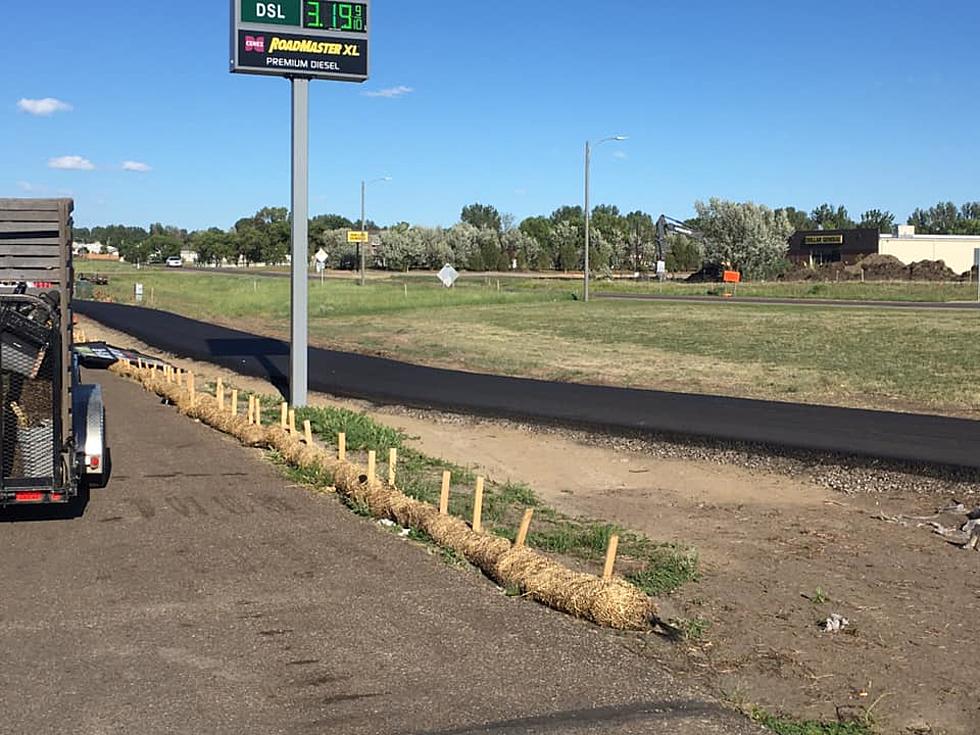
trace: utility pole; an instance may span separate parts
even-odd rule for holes
[[[590,243],[591,239],[590,226],[591,219],[590,204],[590,173],[592,149],[592,142],[587,140],[585,146],[585,194],[584,198],[585,212],[585,223],[584,282],[583,297],[585,302],[589,302],[590,298]],[[596,146],[612,141],[624,141],[629,138],[620,135],[606,138],[599,141]]]

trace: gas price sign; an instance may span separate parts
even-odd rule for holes
[[[362,2],[340,2],[333,0],[280,0],[273,2],[254,0],[232,0],[231,72],[363,82],[368,79],[369,23],[369,0]]]

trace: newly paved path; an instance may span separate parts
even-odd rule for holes
[[[750,304],[812,307],[816,306],[823,307],[848,308],[918,310],[980,310],[980,302],[934,302],[859,300],[796,298],[749,297],[741,296],[729,298],[713,296],[642,294],[599,292],[593,294],[594,298],[609,300],[659,301],[663,302],[711,304],[719,305]]]
[[[7,735],[268,735],[276,733],[461,735],[471,733],[659,733],[673,735],[754,733],[756,728],[667,674],[652,661],[627,651],[632,639],[599,630],[526,601],[504,597],[479,575],[445,567],[442,560],[342,508],[336,500],[290,486],[268,463],[219,434],[178,415],[130,382],[98,373],[105,388],[116,474],[107,489],[95,492],[82,518],[69,521],[0,521],[0,733]]]
[[[980,422],[945,417],[884,412],[531,380],[432,368],[373,357],[315,348],[310,350],[310,388],[317,391],[378,402],[540,422],[592,427],[613,431],[643,431],[679,436],[741,441],[765,445],[929,464],[980,469]],[[76,311],[162,350],[195,359],[216,363],[238,372],[268,379],[285,391],[288,368],[288,345],[283,342],[186,318],[171,313],[116,304],[76,302]]]

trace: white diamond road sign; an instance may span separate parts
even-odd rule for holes
[[[438,273],[438,278],[446,288],[451,288],[459,277],[459,273],[451,265],[447,265]]]

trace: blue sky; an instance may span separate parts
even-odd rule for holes
[[[317,82],[311,88],[311,212],[358,213],[360,179],[391,175],[393,181],[372,187],[368,215],[380,223],[453,224],[465,204],[481,200],[520,218],[581,201],[584,140],[623,133],[631,140],[598,148],[594,161],[593,198],[629,209],[687,217],[695,200],[712,196],[810,208],[824,201],[847,204],[853,215],[873,206],[892,210],[903,220],[915,206],[980,198],[980,6],[975,0],[804,2],[745,0],[738,2],[622,0],[427,0],[373,0],[372,79],[365,85]],[[265,205],[285,205],[289,196],[289,85],[283,79],[230,75],[227,70],[229,11],[225,0],[149,2],[47,0],[4,4],[0,82],[0,196],[74,196],[78,224],[163,222],[190,227],[225,226]],[[61,100],[72,109],[52,111],[30,100]]]

